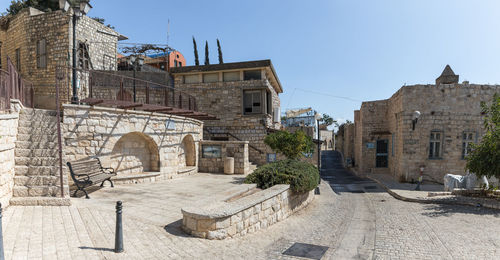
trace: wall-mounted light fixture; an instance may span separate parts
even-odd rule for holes
[[[414,111],[412,117],[412,130],[415,130],[415,126],[417,122],[419,117],[420,117],[421,113],[418,111]]]

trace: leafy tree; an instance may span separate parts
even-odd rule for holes
[[[223,56],[220,43],[219,40],[220,39],[217,39],[218,55],[219,60],[219,64],[223,64]]]
[[[474,173],[479,177],[483,176],[500,178],[500,95],[495,93],[491,105],[489,106],[484,102],[481,103],[482,113],[484,116],[484,125],[486,132],[480,143],[476,145],[472,144],[472,150],[466,158],[467,160],[466,169],[467,169]]]
[[[265,143],[270,146],[273,150],[286,156],[287,158],[295,160],[303,156],[303,153],[308,153],[312,151],[314,146],[313,142],[311,137],[307,136],[304,131],[299,130],[294,133],[292,133],[285,131],[278,131],[274,133],[268,135],[264,140]]]
[[[10,5],[8,9],[7,7],[7,13],[12,15],[16,15],[18,13],[23,9],[27,7],[32,7],[42,11],[48,12],[53,11],[59,10],[59,1],[57,0],[11,0],[11,4]],[[72,5],[76,4],[78,3],[74,0],[69,0],[68,2]]]
[[[193,37],[193,46],[194,50],[195,64],[197,66],[199,66],[199,60],[197,46],[196,41],[193,35],[192,39]]]
[[[206,41],[205,50],[205,60],[204,65],[208,65],[210,64],[209,61],[209,52],[208,45],[208,41]]]
[[[332,117],[325,113],[323,114],[323,118],[319,121],[323,123],[321,124],[327,127],[335,123],[336,123]]]
[[[104,25],[105,23],[105,19],[100,17],[92,17],[90,18]],[[115,27],[110,25],[109,23],[108,25],[105,25],[108,27],[112,29],[115,29]]]

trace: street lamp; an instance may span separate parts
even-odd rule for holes
[[[128,60],[128,64],[133,67],[133,79],[134,77],[133,86],[133,102],[136,102],[136,73],[137,69],[142,67],[144,63],[144,59],[142,56],[136,55],[131,55]]]
[[[320,121],[323,119],[321,114],[317,113],[315,114],[315,118],[317,122],[317,137],[318,143],[317,148],[318,152],[317,156],[318,156],[317,162],[320,173],[321,175],[321,153],[320,128],[319,130]],[[321,180],[321,178],[319,178],[319,183]]]
[[[412,115],[413,119],[412,117],[412,130],[415,130],[415,126],[417,122],[419,117],[420,117],[421,113],[418,111],[414,111]]]
[[[72,94],[71,103],[76,104],[78,103],[78,98],[76,86],[76,27],[76,22],[81,16],[85,15],[89,12],[92,7],[89,3],[89,0],[82,0],[76,1],[75,5],[71,6],[71,4],[66,0],[59,0],[59,6],[61,10],[68,11],[71,7],[73,11],[72,22],[73,43],[72,56]]]

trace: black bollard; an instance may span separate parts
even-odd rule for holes
[[[117,201],[116,206],[116,222],[115,241],[115,253],[119,253],[124,251],[123,246],[123,235],[122,216],[122,203],[121,201]]]
[[[0,260],[4,260],[5,259],[4,256],[3,238],[2,221],[2,206],[0,202]]]

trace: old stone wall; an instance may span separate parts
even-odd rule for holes
[[[242,141],[249,141],[249,145],[250,161],[259,165],[265,164],[267,153],[274,153],[263,141],[267,133],[267,128],[280,129],[280,123],[274,123],[272,115],[268,113],[248,115],[243,115],[243,90],[264,90],[271,95],[273,108],[280,106],[280,100],[276,91],[266,79],[260,80],[244,80],[227,82],[199,83],[184,84],[182,80],[182,75],[175,75],[175,88],[186,92],[196,97],[196,104],[199,111],[215,115],[221,120],[205,121],[205,128],[215,133],[219,133],[228,132],[235,136]],[[228,140],[238,140],[230,136]]]
[[[481,101],[490,101],[494,93],[500,93],[500,85],[478,85],[465,83],[463,84],[417,85],[403,87],[389,99],[363,103],[359,112],[355,112],[355,159],[358,171],[364,173],[390,173],[396,178],[402,180],[414,180],[418,178],[420,166],[424,167],[424,177],[440,182],[445,174],[464,174],[465,161],[463,151],[463,133],[469,133],[473,135],[472,142],[478,143],[484,133],[483,122],[480,105]],[[379,168],[375,167],[376,149],[376,140],[388,140],[388,168]],[[429,153],[431,132],[440,133],[440,155],[436,158],[430,158]],[[415,130],[412,129],[413,111],[420,111],[421,114],[415,126]]]
[[[186,207],[182,209],[183,217],[182,229],[193,236],[210,239],[222,239],[243,236],[249,233],[253,233],[261,229],[264,229],[286,218],[296,211],[301,209],[309,204],[314,198],[314,191],[307,192],[298,194],[291,191],[288,185],[275,185],[275,186],[231,202],[220,202],[217,204],[209,205],[205,208],[192,208]]]
[[[199,154],[199,171],[203,172],[216,173],[220,173],[224,172],[224,158],[229,157],[234,157],[234,173],[239,174],[248,174],[250,170],[249,168],[250,164],[248,157],[249,156],[248,141],[213,141],[203,140],[201,142]],[[221,147],[221,157],[217,158],[204,158],[201,150],[204,145],[217,145]]]
[[[35,90],[35,106],[39,108],[48,108],[53,109],[55,105],[55,95],[56,73],[58,67],[67,67],[72,66],[72,13],[60,11],[42,12],[33,8],[26,8],[15,16],[11,17],[8,27],[0,29],[1,53],[2,65],[6,65],[8,56],[17,67],[16,50],[19,49],[20,57],[19,71],[24,79],[33,83]],[[92,65],[89,69],[116,69],[116,56],[118,33],[84,15],[77,21],[77,42],[85,42],[88,47],[89,60]],[[44,39],[46,43],[46,67],[37,67],[37,42]],[[67,74],[67,81],[61,89],[61,102],[67,102],[69,97],[71,74]],[[87,75],[79,73],[79,91],[83,95],[89,90],[85,82]]]
[[[19,116],[17,112],[13,112],[15,113],[0,114],[0,187],[0,202],[3,208],[8,206],[13,193],[15,169],[15,143],[17,136],[18,120]]]
[[[74,161],[96,156],[100,157],[104,165],[108,167],[113,167],[117,170],[119,175],[130,174],[152,171],[160,172],[162,178],[171,178],[185,171],[186,161],[192,162],[194,157],[194,164],[198,166],[197,157],[199,142],[202,138],[203,122],[193,119],[171,115],[138,111],[99,107],[81,106],[67,104],[63,106],[64,110],[63,122],[62,126],[65,157],[65,161]],[[187,153],[186,145],[195,147]]]

